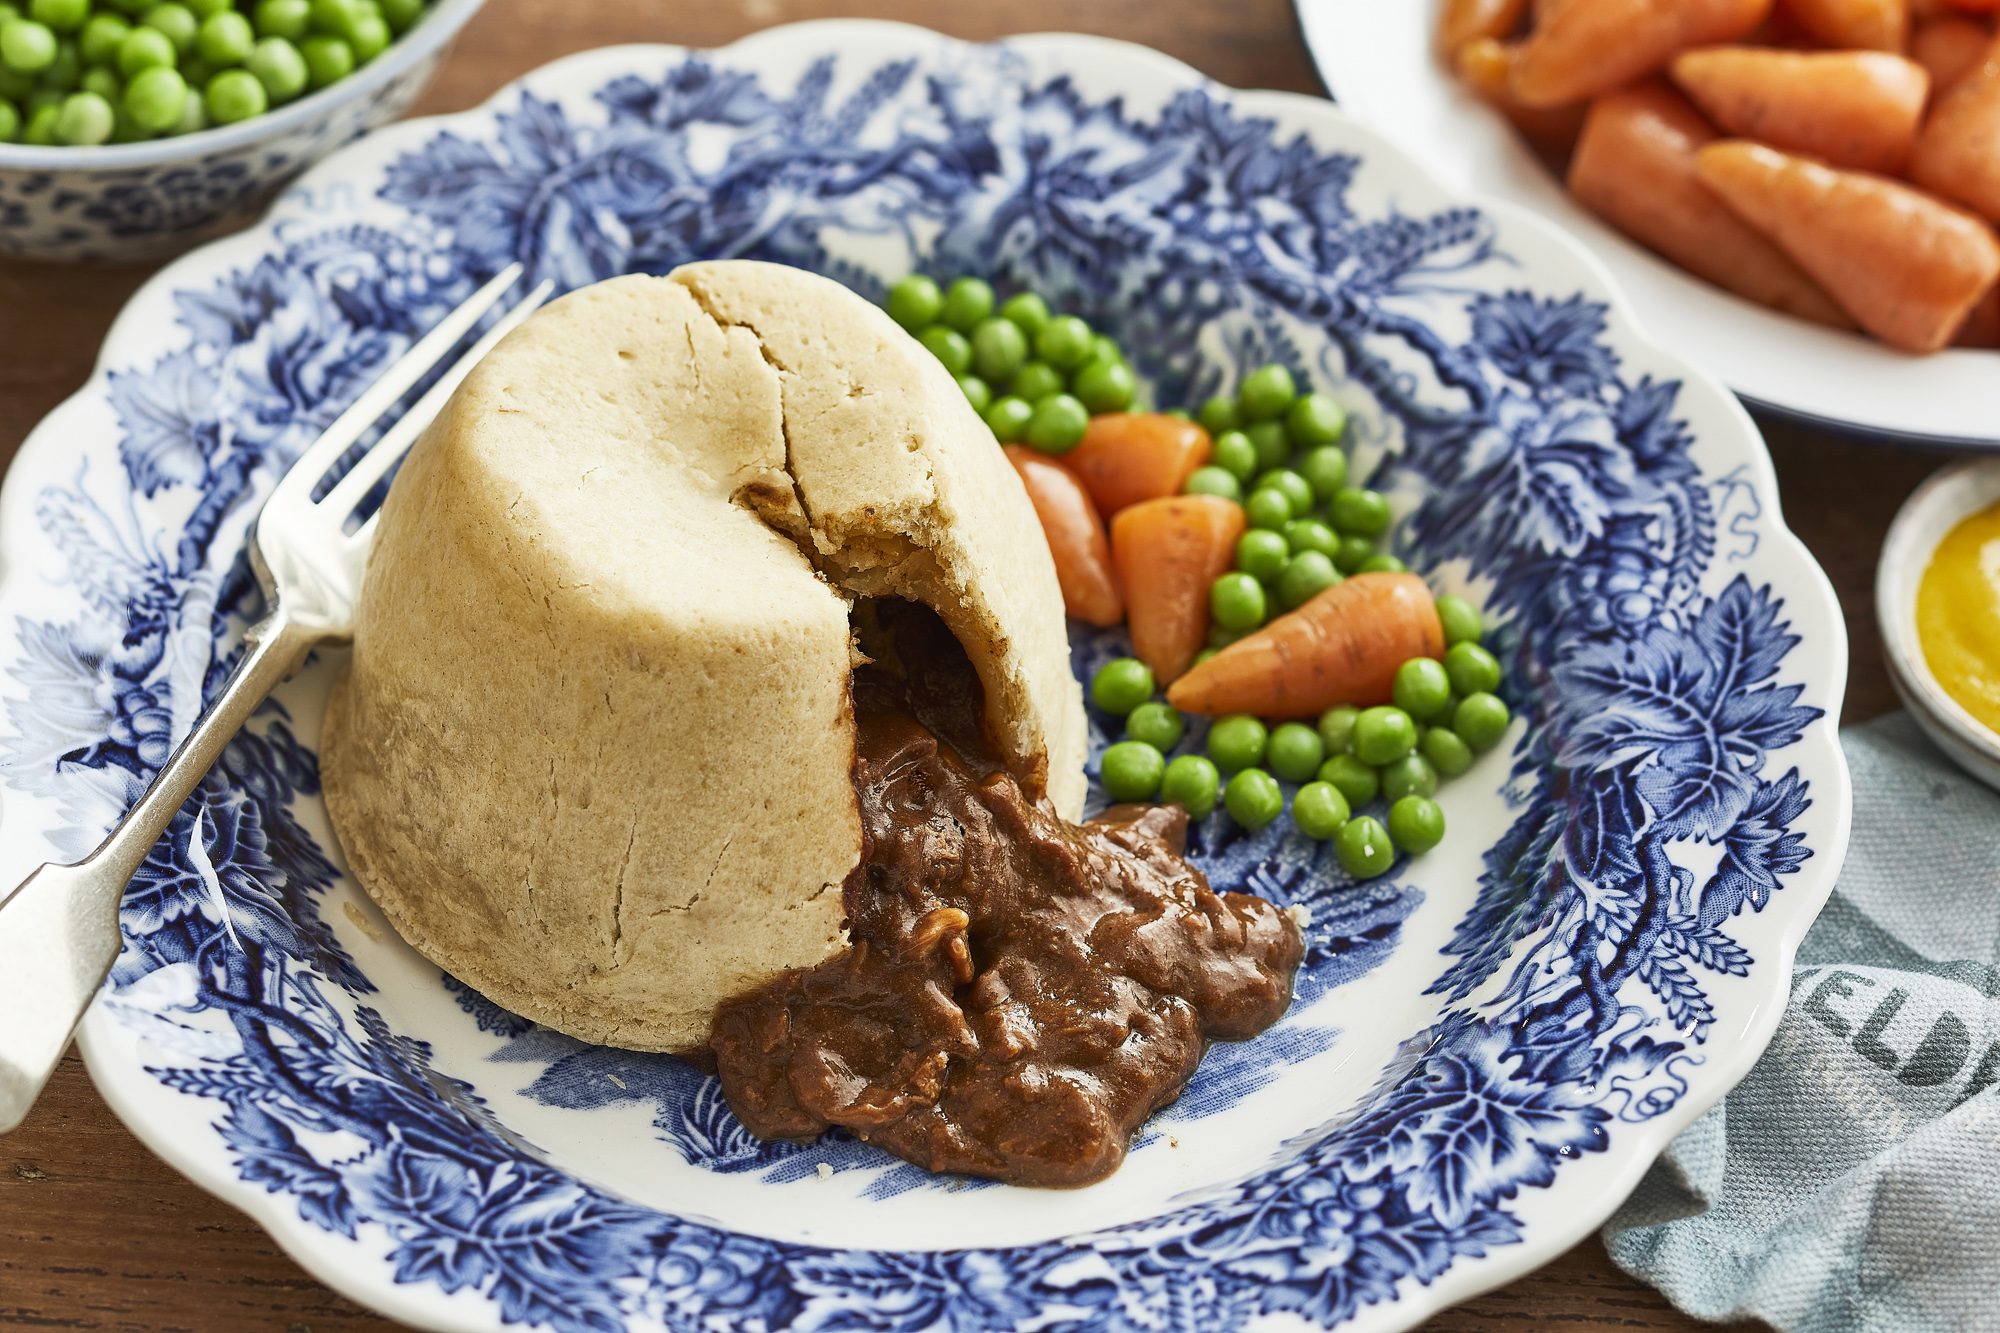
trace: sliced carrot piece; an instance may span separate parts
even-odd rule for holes
[[[1995,46],[1979,70],[1964,78],[1938,101],[1923,129],[1910,162],[1909,176],[1914,182],[1945,197],[1966,204],[1989,219],[2000,220],[2000,58],[2000,45]]]
[[[1512,35],[1519,27],[1528,10],[1528,0],[1446,0],[1440,18],[1438,32],[1439,51],[1451,58],[1468,42],[1480,39],[1503,39]]]
[[[1566,159],[1580,133],[1586,109],[1582,104],[1550,108],[1531,107],[1521,103],[1511,90],[1511,75],[1519,53],[1519,44],[1484,38],[1467,42],[1460,47],[1453,65],[1460,77],[1471,90],[1507,117],[1528,142],[1542,154]]]
[[[1910,43],[1910,56],[1930,73],[1934,95],[1940,95],[1985,63],[1992,33],[1979,23],[1964,18],[1947,17],[1919,24],[1913,31]]]
[[[1902,57],[1878,51],[1792,52],[1733,46],[1685,51],[1671,65],[1673,79],[1719,129],[1787,150],[1811,154],[1837,165],[1893,174],[1901,170],[1916,139],[1928,95],[1929,76],[1923,67]]]
[[[1914,351],[1934,351],[1948,343],[1971,309],[2000,276],[2000,242],[1984,222],[1915,189],[1883,177],[1838,169],[1747,141],[1733,140],[1706,145],[1696,156],[1699,175],[1744,220],[1771,238],[1838,300],[1864,329],[1893,346]]]
[[[1910,23],[1910,0],[1784,0],[1787,10],[1808,32],[1826,45],[1846,49],[1870,49],[1900,52],[1905,49]]]
[[[1003,449],[1027,491],[1051,551],[1068,615],[1101,628],[1116,625],[1124,619],[1123,600],[1113,565],[1104,523],[1082,482],[1062,464],[1023,446],[1009,445]]]
[[[1211,437],[1199,424],[1158,413],[1118,413],[1091,417],[1082,442],[1062,458],[1064,463],[1081,478],[1101,512],[1109,516],[1135,503],[1180,493],[1189,477],[1210,459]]]
[[[1235,544],[1247,526],[1242,506],[1215,496],[1183,495],[1150,500],[1124,509],[1111,520],[1112,555],[1126,595],[1129,631],[1135,653],[1163,684],[1180,678],[1204,645],[1208,634],[1210,585],[1233,565]]]
[[[1772,242],[1742,221],[1701,182],[1694,166],[1697,149],[1717,136],[1688,101],[1660,80],[1649,80],[1595,100],[1569,169],[1568,186],[1580,203],[1629,236],[1700,277],[1765,306],[1823,323],[1851,328],[1852,323],[1838,305]]]
[[[1578,0],[1552,10],[1524,42],[1512,76],[1513,93],[1525,106],[1550,107],[1586,100],[1662,67],[1678,52],[1695,46],[1734,41],[1754,30],[1771,12],[1773,0]]]
[[[1407,573],[1367,573],[1348,578],[1196,666],[1168,689],[1168,700],[1176,709],[1201,714],[1251,713],[1268,719],[1314,717],[1328,708],[1344,704],[1366,706],[1389,702],[1397,668],[1413,657],[1443,654],[1443,630],[1431,593],[1421,578]]]

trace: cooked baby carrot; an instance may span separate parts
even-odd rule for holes
[[[1815,155],[1837,165],[1887,173],[1900,172],[1915,142],[1928,94],[1929,78],[1923,67],[1902,57],[1877,51],[1792,52],[1731,45],[1684,52],[1671,65],[1672,78],[1717,127],[1727,132],[1784,149]]]
[[[1511,36],[1520,25],[1528,7],[1527,0],[1446,0],[1441,13],[1438,32],[1439,50],[1448,58],[1454,56],[1465,43],[1482,38],[1501,39]]]
[[[1460,45],[1453,64],[1465,85],[1507,117],[1529,143],[1544,154],[1565,158],[1576,142],[1587,109],[1581,105],[1544,108],[1526,106],[1512,94],[1511,76],[1520,45],[1482,37]]]
[[[1552,107],[1589,99],[1661,67],[1679,52],[1690,47],[1737,40],[1758,26],[1772,10],[1772,0],[1580,0],[1552,9],[1524,41],[1512,75],[1512,91],[1525,106]]]
[[[1038,517],[1053,558],[1068,615],[1098,627],[1114,626],[1124,619],[1124,607],[1102,519],[1082,483],[1064,465],[1024,446],[1008,445],[1003,449],[1022,481]]]
[[[2000,242],[1984,222],[1917,190],[1879,176],[1837,169],[1744,140],[1708,144],[1697,155],[1698,174],[1740,217],[1775,241],[1866,329],[1885,342],[1910,351],[1933,351],[1948,343],[1971,309],[2000,276]]]
[[[1784,0],[1786,10],[1812,35],[1828,46],[1847,49],[1870,49],[1900,52],[1905,49],[1909,27],[1909,0]]]
[[[1979,23],[1964,18],[1948,17],[1919,24],[1913,31],[1910,42],[1910,57],[1924,66],[1930,75],[1934,95],[1941,95],[1968,74],[1978,69],[1985,60],[1992,34]]]
[[[1163,684],[1181,677],[1205,643],[1209,626],[1209,586],[1233,565],[1235,544],[1247,526],[1242,505],[1213,495],[1183,495],[1145,501],[1120,511],[1111,522],[1112,555],[1124,589],[1128,610],[1128,628],[1135,653]]]
[[[1101,513],[1110,516],[1133,504],[1180,493],[1191,474],[1208,461],[1212,444],[1208,433],[1198,424],[1157,413],[1117,413],[1092,417],[1081,442],[1062,459],[1082,479]]]
[[[2000,45],[1995,46],[1980,69],[1964,78],[1938,101],[1921,131],[1910,164],[1909,176],[1914,182],[1948,198],[1965,204],[1989,219],[2000,220],[2000,58]]]
[[[1640,243],[1708,281],[1771,308],[1835,326],[1852,326],[1842,309],[1774,244],[1738,218],[1698,179],[1694,154],[1716,136],[1694,107],[1664,82],[1649,80],[1595,100],[1569,169],[1568,184],[1579,202]]]
[[[1248,713],[1269,719],[1314,717],[1329,708],[1347,704],[1366,706],[1389,702],[1397,669],[1410,658],[1443,654],[1443,630],[1432,596],[1422,579],[1409,573],[1364,573],[1332,587],[1192,669],[1168,690],[1168,701],[1179,710],[1209,715]]]

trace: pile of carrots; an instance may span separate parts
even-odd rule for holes
[[[1708,281],[1771,308],[1837,327],[1856,328],[1907,352],[2000,345],[2000,45],[1992,25],[2000,0],[1446,0],[1438,32],[1442,54],[1468,86],[1507,115],[1538,152],[1563,172],[1578,201],[1642,244]]]

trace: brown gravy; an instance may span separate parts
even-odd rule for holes
[[[727,1100],[746,1126],[761,1138],[808,1139],[835,1125],[919,1166],[1031,1185],[1080,1186],[1104,1178],[1118,1167],[1139,1124],[1181,1092],[1210,1040],[1248,1039],[1283,1015],[1303,948],[1296,924],[1267,900],[1239,893],[1217,894],[1182,856],[1187,816],[1178,806],[1122,806],[1079,826],[1030,801],[979,736],[979,684],[956,641],[927,610],[882,607],[904,670],[875,664],[854,675],[858,744],[855,777],[863,827],[863,859],[843,886],[851,947],[818,966],[791,971],[719,1008],[710,1040]]]

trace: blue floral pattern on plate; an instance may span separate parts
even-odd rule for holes
[[[204,1105],[241,1188],[269,1192],[319,1235],[352,1241],[378,1304],[386,1286],[479,1298],[464,1327],[1236,1329],[1284,1313],[1324,1326],[1421,1314],[1405,1297],[1529,1239],[1531,1203],[1584,1159],[1620,1149],[1726,1086],[1704,1071],[1724,1009],[1741,1029],[1753,1004],[1717,984],[1751,976],[1781,994],[1796,923],[1761,957],[1742,941],[1757,913],[1803,891],[1809,858],[1838,858],[1844,777],[1822,748],[1838,680],[1808,696],[1795,599],[1820,593],[1800,557],[1774,556],[1749,450],[1704,456],[1677,377],[1621,327],[1579,274],[1515,253],[1548,241],[1470,206],[1404,207],[1355,186],[1386,149],[1337,146],[1339,118],[1277,99],[1274,114],[1105,43],[964,46],[896,27],[814,25],[775,39],[773,60],[628,48],[558,65],[478,113],[377,137],[391,147],[325,168],[199,282],[165,276],[175,345],[108,364],[97,393],[114,438],[33,483],[40,541],[62,555],[48,614],[12,583],[4,780],[59,848],[86,843],[144,781],[224,671],[259,597],[240,555],[244,518],[284,464],[414,335],[500,265],[518,259],[565,286],[725,254],[775,259],[827,272],[872,297],[902,270],[974,271],[1053,294],[1118,335],[1160,402],[1192,401],[1269,358],[1339,392],[1356,415],[1356,463],[1399,502],[1398,551],[1486,604],[1520,718],[1490,803],[1495,830],[1440,958],[1415,961],[1435,1017],[1409,1034],[1352,1110],[1293,1135],[1255,1168],[1083,1237],[938,1250],[832,1248],[767,1237],[636,1204],[564,1169],[487,1094],[376,1008],[377,989],[327,913],[340,873],[309,826],[319,793],[309,725],[275,702],[192,800],[127,894],[125,950],[94,1024],[144,1034],[146,1079]],[[1219,1049],[1149,1140],[1231,1109],[1331,1049],[1348,1026],[1338,990],[1402,958],[1405,923],[1441,892],[1409,865],[1359,886],[1282,823],[1253,836],[1215,815],[1191,841],[1211,879],[1303,908],[1309,948],[1293,1018],[1257,1042]],[[486,1065],[537,1070],[517,1100],[559,1116],[636,1103],[653,1112],[654,1146],[713,1174],[775,1189],[829,1171],[867,1171],[866,1207],[952,1187],[846,1140],[807,1150],[749,1140],[704,1077],[663,1058],[590,1047],[531,1026],[445,978]],[[1121,649],[1117,635],[1078,635],[1078,672]],[[1146,110],[1119,80],[1172,84]]]

